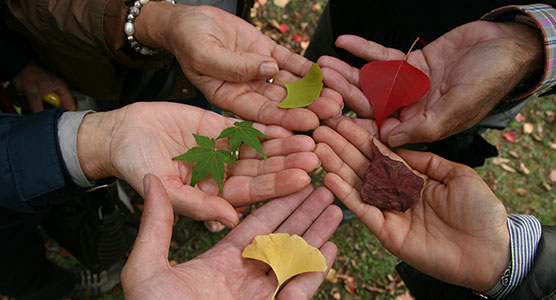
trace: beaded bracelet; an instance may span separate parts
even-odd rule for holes
[[[134,21],[139,16],[141,7],[145,5],[151,1],[149,0],[137,0],[130,8],[129,6],[128,14],[126,17],[126,22],[124,26],[124,31],[127,36],[127,40],[130,46],[136,51],[144,55],[152,55],[156,54],[161,50],[152,49],[146,46],[140,44],[134,36],[135,32]],[[175,4],[175,0],[164,0],[166,1]]]

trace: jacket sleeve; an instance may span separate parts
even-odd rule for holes
[[[61,197],[62,193],[68,194],[79,189],[68,176],[60,152],[58,143],[57,126],[58,117],[65,111],[62,109],[51,109],[25,117],[12,114],[0,114],[0,186],[2,190],[0,194],[0,206],[6,208],[22,212],[37,212],[59,203],[66,201],[67,197]]]
[[[523,300],[532,299],[555,300],[556,298],[556,262],[556,227],[543,226],[543,232],[538,246],[533,265],[527,276],[518,288],[503,299],[512,300]],[[471,299],[485,299],[480,296],[476,295],[469,289],[449,284],[433,278],[402,262],[396,268],[401,277],[412,294],[418,300],[437,300],[452,299],[456,300]]]

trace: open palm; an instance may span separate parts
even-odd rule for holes
[[[177,11],[172,19],[172,36],[176,36],[171,43],[171,49],[189,80],[203,93],[212,104],[246,119],[268,124],[280,125],[291,130],[309,130],[317,127],[320,119],[324,119],[339,115],[343,104],[341,96],[333,90],[325,88],[318,99],[309,107],[288,110],[278,108],[277,104],[287,96],[284,86],[269,83],[258,75],[259,68],[262,63],[271,63],[283,70],[275,77],[288,81],[292,81],[298,79],[308,72],[312,63],[302,56],[295,54],[266,37],[250,24],[239,18],[217,8],[206,6],[199,6]]]
[[[542,71],[543,53],[542,39],[538,31],[526,25],[515,23],[499,23],[484,21],[476,21],[457,27],[426,46],[421,50],[414,51],[409,54],[407,61],[427,74],[431,80],[431,88],[420,100],[399,110],[399,114],[386,119],[380,133],[381,139],[394,147],[408,143],[429,142],[442,139],[467,129],[478,123],[527,76],[536,71]],[[372,117],[372,109],[364,94],[360,91],[358,70],[333,57],[321,57],[318,62],[323,68],[325,83],[342,94],[347,106],[351,108],[360,116],[366,118]],[[354,36],[345,35],[338,38],[336,45],[368,61],[381,60],[402,60],[405,54],[398,50],[384,47],[373,42]]]
[[[223,195],[218,196],[218,187],[212,178],[203,179],[196,187],[189,186],[193,164],[182,161],[173,161],[172,158],[185,152],[196,145],[192,133],[216,138],[224,128],[233,126],[237,119],[227,118],[212,112],[195,107],[173,103],[137,103],[112,112],[92,114],[87,116],[84,121],[85,128],[91,128],[91,133],[83,133],[82,147],[99,147],[104,159],[109,161],[105,176],[118,176],[129,183],[143,196],[142,176],[150,172],[160,177],[169,193],[174,207],[178,213],[200,220],[216,220],[230,227],[238,223],[238,217],[233,207],[241,206],[276,197],[287,195],[298,191],[310,183],[310,178],[307,173],[318,166],[318,159],[312,151],[315,143],[307,136],[292,136],[291,132],[279,126],[253,125],[270,139],[261,144],[269,159],[264,160],[254,151],[240,150],[240,158],[236,164],[228,167],[223,187]],[[108,142],[91,139],[95,134],[112,137]],[[227,139],[222,139],[217,142],[217,148],[227,149]],[[102,178],[101,174],[88,174],[89,179]],[[112,118],[117,121],[113,124],[106,122]],[[88,126],[92,122],[99,125]]]
[[[310,244],[320,249],[326,259],[329,268],[333,262],[337,251],[335,244],[327,241],[341,221],[341,212],[338,207],[332,206],[333,196],[331,192],[322,187],[316,190],[311,186],[289,196],[273,200],[257,210],[232,231],[221,241],[201,255],[191,260],[173,267],[169,266],[167,259],[172,229],[172,210],[161,184],[155,176],[149,175],[151,181],[140,229],[135,245],[122,274],[122,282],[125,298],[134,300],[143,299],[270,299],[277,285],[277,280],[267,265],[255,260],[242,258],[243,248],[249,244],[256,235],[280,232],[300,235]],[[311,299],[327,272],[302,274],[287,282],[278,295],[278,299]]]
[[[477,174],[468,167],[448,161],[429,153],[401,150],[397,152],[413,169],[427,177],[420,199],[404,213],[392,210],[383,210],[363,202],[359,191],[373,155],[371,145],[373,138],[367,131],[350,121],[341,121],[337,126],[337,132],[327,127],[319,127],[314,134],[314,138],[319,143],[315,151],[328,172],[323,180],[325,184],[378,238],[387,249],[414,267],[431,276],[453,284],[472,288],[479,291],[488,291],[499,278],[509,261],[509,234],[506,223],[507,219],[504,207]],[[378,142],[381,153],[390,151]],[[397,157],[393,152],[389,155]]]

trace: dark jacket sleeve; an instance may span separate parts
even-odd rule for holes
[[[9,209],[22,212],[36,212],[62,202],[68,198],[60,197],[60,193],[77,188],[68,176],[60,152],[57,131],[57,122],[64,109],[52,109],[25,117],[12,114],[0,114],[0,206]]]
[[[526,300],[531,299],[556,300],[556,227],[543,226],[543,233],[536,252],[534,264],[527,276],[518,288],[504,299],[511,300]],[[452,299],[456,300],[471,299],[484,299],[472,293],[469,289],[449,284],[433,278],[424,274],[403,262],[396,266],[396,269],[412,294],[418,300],[439,300]]]

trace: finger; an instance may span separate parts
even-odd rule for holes
[[[357,218],[361,220],[375,235],[379,235],[385,221],[383,213],[377,207],[365,204],[362,200],[359,191],[355,189],[336,174],[332,173],[327,173],[323,179],[324,185],[333,192],[339,200],[343,202],[349,210],[353,212]]]
[[[338,92],[342,97],[346,105],[360,116],[367,118],[373,117],[373,111],[368,99],[359,88],[359,70],[346,64],[347,65],[334,66],[339,69],[334,69],[334,67],[322,67],[323,79],[325,85]],[[324,61],[322,62],[327,63],[327,57],[320,57],[319,62]],[[355,83],[349,82],[353,80]]]
[[[133,249],[128,259],[126,266],[140,268],[144,271],[154,270],[159,267],[167,265],[169,247],[172,233],[173,217],[173,210],[167,192],[158,177],[152,174],[147,174],[144,178],[145,204],[141,220],[139,231],[134,244]]]
[[[242,249],[251,242],[256,235],[272,233],[290,214],[296,210],[299,206],[311,193],[314,189],[312,185],[308,185],[298,192],[287,196],[274,199],[252,213],[223,239],[233,244]]]
[[[323,121],[322,124],[334,129],[336,129],[337,124],[341,121],[347,120],[353,122],[373,136],[376,137],[378,136],[378,132],[376,122],[375,120],[356,118],[351,118],[343,116],[336,118],[331,118]],[[383,129],[385,126],[386,120],[382,127]]]
[[[276,45],[272,51],[272,57],[275,58],[279,65],[280,69],[285,70],[299,77],[303,77],[310,69],[313,62],[302,56],[294,53],[288,49],[280,45]]]
[[[327,242],[319,249],[325,258],[327,266],[327,271],[323,272],[313,272],[301,274],[297,276],[288,282],[287,283],[278,294],[277,299],[312,299],[313,295],[317,292],[324,279],[328,273],[333,264],[337,254],[337,248],[335,244],[331,242]]]
[[[340,134],[352,145],[368,158],[372,158],[373,153],[372,146],[372,141],[374,137],[369,133],[369,131],[363,128],[354,122],[341,121],[337,125],[336,131]],[[358,165],[349,164],[354,168]],[[363,120],[361,123],[365,123]]]
[[[279,70],[278,64],[272,57],[252,52],[246,52],[232,51],[219,45],[205,47],[196,60],[203,62],[193,66],[198,72],[222,80],[230,82],[239,82],[243,83],[258,78],[270,78],[276,75]]]
[[[295,168],[304,170],[304,171],[309,172],[315,169],[319,166],[319,159],[314,153],[308,152],[302,152],[298,153],[294,153],[286,156],[278,156],[270,157],[266,160],[258,159],[244,159],[238,160],[236,164],[233,167],[233,176],[249,176],[253,177],[266,174],[276,173],[283,170]]]
[[[326,241],[328,241],[337,228],[340,223],[341,223],[343,214],[341,210],[338,206],[332,205],[326,208],[322,213],[311,225],[303,235],[303,239],[309,244],[313,246],[318,248],[322,246]],[[331,196],[333,194],[330,192]]]
[[[267,125],[255,122],[252,125],[252,127],[262,132],[268,139],[285,138],[294,134],[289,130],[281,126],[273,125]],[[227,127],[233,127],[235,122],[242,122],[246,120],[243,120],[231,118],[227,118]]]
[[[36,87],[32,87],[26,91],[25,96],[27,99],[27,103],[29,110],[33,113],[39,112],[43,110],[44,108],[43,103],[42,96]]]
[[[239,223],[239,218],[235,209],[227,200],[217,196],[208,194],[197,188],[186,185],[185,186],[181,180],[166,179],[166,184],[174,187],[171,189],[167,189],[175,191],[170,196],[174,209],[181,214],[196,220],[201,220],[205,221],[209,220],[214,221],[218,221],[230,228],[232,228]]]
[[[229,177],[224,183],[223,192],[223,197],[236,207],[256,203],[268,199],[285,196],[296,192],[302,189],[307,185],[310,184],[311,178],[305,171],[298,169],[287,169],[277,173],[261,175],[256,177],[240,176],[235,176]]]
[[[321,56],[318,60],[319,65],[324,72],[325,68],[330,74],[323,74],[323,76],[325,81],[328,75],[332,77],[327,81],[331,82],[335,79],[346,81],[347,84],[352,86],[358,89],[360,88],[359,73],[359,69],[353,67],[347,63],[337,58],[329,56]],[[341,91],[346,91],[340,88],[340,90],[336,90],[343,96],[348,94]],[[338,87],[343,87],[343,85],[338,85]],[[329,71],[335,71],[332,73]]]
[[[343,121],[337,125],[340,126],[344,123],[348,124],[352,124],[354,128],[358,128],[365,133],[363,137],[367,137],[366,142],[365,139],[358,140],[356,145],[351,144],[350,141],[346,140],[341,134],[325,126],[319,127],[313,134],[315,141],[322,143],[326,143],[336,154],[340,158],[353,170],[358,174],[362,179],[369,165],[369,157],[372,157],[372,151],[368,153],[361,153],[364,149],[359,150],[359,147],[368,147],[364,144],[369,142],[370,135],[352,122],[347,121]]]
[[[62,86],[58,87],[55,91],[58,95],[60,98],[61,102],[61,106],[69,110],[76,110],[75,100],[67,87],[65,83],[62,83]]]
[[[322,163],[322,167],[328,172],[332,172],[337,174],[347,182],[351,185],[357,188],[361,186],[363,182],[362,178],[343,161],[327,144],[323,143],[318,143],[315,152],[319,158]],[[370,161],[368,164],[370,165]]]
[[[333,202],[334,198],[333,194],[327,189],[323,187],[319,187],[309,195],[305,201],[289,216],[287,220],[276,229],[275,232],[280,233],[296,234],[302,237],[305,232],[314,222],[329,205]],[[310,244],[314,246],[316,245],[320,246],[322,244],[313,244],[306,240]],[[330,226],[333,223],[331,218]]]
[[[263,151],[268,157],[289,155],[289,154],[301,152],[313,152],[316,143],[309,136],[303,135],[294,135],[285,138],[268,140],[262,143],[261,144]],[[240,159],[262,159],[262,156],[253,148],[249,146],[243,145],[240,148]]]
[[[381,45],[357,36],[351,35],[342,35],[337,38],[335,45],[340,48],[344,49],[354,55],[363,59],[367,61],[399,60],[404,58],[405,54],[397,49],[389,48],[385,47]]]
[[[430,178],[443,183],[447,184],[447,178],[452,178],[457,175],[462,173],[469,174],[476,177],[476,173],[470,168],[464,165],[452,162],[429,152],[411,151],[409,150],[401,149],[395,152],[410,166],[414,169],[426,175]]]

